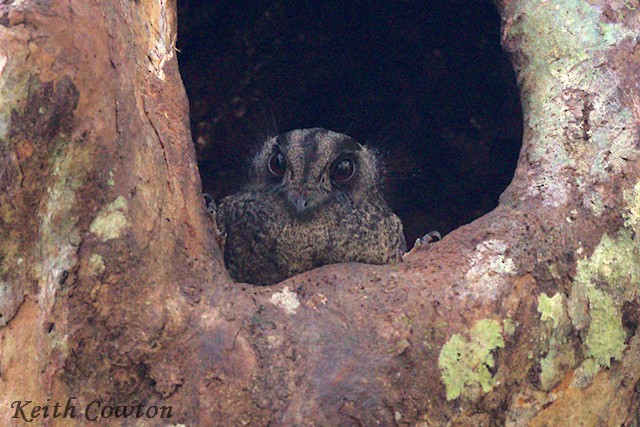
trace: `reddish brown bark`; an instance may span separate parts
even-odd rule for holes
[[[37,421],[73,425],[90,422],[80,414],[91,403],[173,407],[171,420],[147,419],[143,422],[197,425],[327,425],[554,424],[563,421],[616,425],[637,423],[640,379],[639,293],[633,261],[637,259],[637,194],[631,190],[638,181],[638,44],[628,31],[638,27],[639,13],[621,2],[502,1],[503,39],[516,64],[525,114],[525,137],[517,173],[496,210],[453,232],[429,249],[412,250],[398,266],[334,265],[304,273],[275,286],[262,288],[231,282],[223,268],[214,228],[204,208],[187,123],[187,103],[179,78],[174,50],[176,27],[174,2],[144,0],[133,2],[54,0],[45,2],[23,1],[0,5],[0,92],[5,113],[0,116],[0,314],[0,418],[4,424],[23,422],[12,418],[12,401],[63,402],[75,396],[78,416]],[[601,312],[613,306],[612,332],[625,334],[614,347],[592,343]],[[447,371],[456,380],[483,372],[490,378],[444,386]],[[614,239],[607,252],[625,263],[598,256],[605,233]],[[456,342],[461,346],[452,372],[443,361]],[[540,309],[541,294],[550,297],[560,293],[562,304]],[[575,69],[601,72],[593,81],[574,77]],[[614,282],[610,273],[590,270],[605,266],[621,272],[624,280]],[[591,19],[600,31],[593,33],[575,17]],[[555,26],[544,27],[556,15],[564,16]],[[477,325],[490,325],[488,336]]]

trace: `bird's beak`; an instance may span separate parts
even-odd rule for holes
[[[287,201],[292,211],[297,215],[303,215],[309,212],[313,208],[316,194],[314,194],[314,191],[310,191],[307,189],[300,190],[290,190],[287,194]]]
[[[297,214],[303,214],[308,207],[309,203],[309,201],[307,197],[303,196],[299,196],[290,201],[294,209]]]

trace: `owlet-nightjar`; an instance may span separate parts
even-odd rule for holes
[[[260,285],[274,284],[294,275],[326,264],[348,262],[382,264],[398,262],[406,250],[401,221],[389,208],[382,195],[383,177],[380,164],[374,152],[346,135],[319,128],[296,130],[268,139],[254,159],[249,184],[241,191],[223,199],[218,208],[216,218],[221,233],[226,234],[224,249],[225,264],[232,277],[239,281]]]

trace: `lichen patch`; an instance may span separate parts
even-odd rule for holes
[[[638,242],[640,218],[640,182],[632,188],[624,192],[624,200],[627,205],[627,212],[624,216],[626,225],[618,231],[614,237],[604,234],[590,257],[578,261],[574,280],[568,306],[571,319],[575,328],[579,330],[587,329],[582,349],[585,359],[580,370],[580,385],[585,385],[598,371],[601,367],[609,367],[612,360],[621,360],[626,347],[625,340],[627,334],[622,323],[622,306],[625,301],[633,301],[640,297],[640,246]]]
[[[0,77],[1,77],[5,67],[8,59],[7,56],[0,53]]]
[[[119,196],[118,198],[108,205],[102,208],[90,226],[90,231],[105,241],[120,237],[123,231],[129,224],[126,214],[127,210],[127,203],[123,196]]]
[[[166,0],[160,0],[158,4],[158,10],[153,11],[157,13],[156,20],[152,20],[148,23],[147,30],[149,34],[150,45],[147,54],[149,61],[148,70],[153,73],[161,80],[165,80],[164,65],[173,58],[175,49],[176,39],[176,35],[171,36],[172,32],[169,8]]]
[[[297,309],[300,305],[298,298],[296,293],[289,291],[288,287],[284,287],[281,292],[275,293],[271,296],[270,301],[273,304],[281,308],[288,314],[295,314]]]
[[[466,391],[467,387],[479,385],[485,393],[490,392],[495,383],[489,368],[493,368],[495,363],[492,353],[496,349],[501,348],[505,345],[500,324],[496,320],[484,319],[477,322],[471,329],[466,338],[459,334],[454,334],[441,349],[438,361],[442,374],[441,378],[446,388],[447,400],[452,400],[457,398]]]
[[[95,275],[100,274],[105,270],[105,266],[104,261],[101,255],[97,254],[92,254],[90,258],[89,259],[88,265],[90,273],[91,274]]]
[[[505,255],[507,247],[505,242],[498,240],[488,240],[477,245],[474,252],[470,258],[470,267],[465,275],[465,279],[469,282],[470,288],[480,294],[490,294],[495,295],[497,290],[507,283],[504,275],[512,275],[516,273],[517,269],[513,260]]]
[[[551,299],[546,293],[541,293],[538,298],[538,304],[537,309],[540,314],[541,312],[541,319],[543,322],[550,319],[553,323],[553,327],[557,328],[563,313],[562,296],[560,293],[556,293]]]
[[[635,232],[636,236],[640,235],[640,182],[637,182],[634,187],[624,192],[624,199],[627,205],[628,211],[625,215],[625,225],[629,228]]]

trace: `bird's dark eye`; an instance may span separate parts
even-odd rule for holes
[[[268,166],[270,173],[277,177],[283,177],[286,172],[286,162],[284,156],[280,150],[278,150],[272,154],[269,160]]]
[[[330,177],[334,182],[339,183],[344,183],[350,180],[354,176],[355,172],[355,164],[353,160],[349,158],[345,158],[336,162],[333,167]]]

